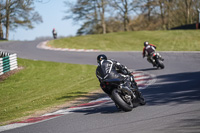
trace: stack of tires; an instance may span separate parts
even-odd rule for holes
[[[15,69],[18,68],[17,61],[17,54],[12,54],[5,52],[0,51],[0,75],[2,75],[7,72]]]

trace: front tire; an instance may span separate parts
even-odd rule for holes
[[[161,67],[159,68],[164,69],[165,66],[164,66],[163,62],[158,59],[156,59],[156,63],[158,68]]]
[[[131,111],[132,111],[133,107],[132,101],[131,103],[124,102],[126,101],[124,100],[123,99],[120,95],[118,91],[115,89],[112,91],[112,99],[122,110],[126,112]]]
[[[161,69],[165,69],[163,68],[165,67],[162,61],[159,61],[159,65]]]

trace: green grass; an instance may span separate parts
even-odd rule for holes
[[[48,44],[54,47],[61,48],[67,48],[86,49],[94,49],[106,51],[141,51],[143,48],[143,43],[144,41],[148,41],[153,44],[157,45],[159,51],[200,51],[200,30],[172,30],[168,31],[141,31],[125,32],[111,33],[103,35],[91,35],[72,37],[55,40],[50,41]]]
[[[48,107],[65,103],[65,102],[81,96],[83,96],[87,93],[91,91],[99,88],[99,84],[97,79],[95,73],[96,66],[88,65],[77,65],[71,64],[50,62],[40,61],[35,61],[23,59],[18,59],[18,64],[24,67],[24,69],[8,78],[0,83],[0,124],[9,120],[14,120],[14,119],[29,115],[35,111],[47,108]]]

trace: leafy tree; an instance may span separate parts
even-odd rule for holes
[[[33,0],[5,0],[7,1],[2,1],[0,4],[2,7],[0,11],[1,17],[0,19],[1,21],[0,25],[1,24],[3,23],[6,28],[6,39],[8,39],[9,35],[9,30],[13,30],[18,27],[21,26],[30,29],[34,28],[34,23],[40,23],[42,22],[42,18],[41,17],[38,13],[34,11],[34,6],[33,8],[34,2]],[[4,30],[0,29],[1,32],[4,32],[2,31]]]

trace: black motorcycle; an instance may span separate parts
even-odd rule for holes
[[[103,88],[106,88],[106,91],[107,93],[115,103],[118,108],[126,112],[129,111],[133,110],[132,109],[140,104],[143,105],[147,104],[146,103],[142,95],[137,89],[135,85],[133,83],[127,82],[127,79],[107,79],[102,82],[103,84]]]
[[[152,61],[154,66],[156,66],[158,68],[164,69],[164,67],[165,67],[163,62],[164,60],[160,54],[156,52],[154,53],[153,54],[152,58],[153,60]]]

